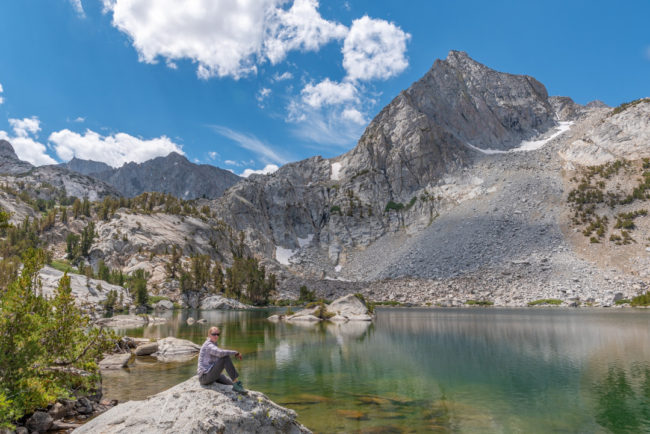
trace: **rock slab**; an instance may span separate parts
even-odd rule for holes
[[[124,354],[113,354],[108,356],[102,360],[99,364],[100,369],[118,369],[126,367],[130,359],[131,355],[129,352]]]
[[[199,308],[202,310],[231,309],[246,309],[252,307],[235,300],[217,295],[205,298],[201,303]]]
[[[200,346],[188,340],[180,339],[173,337],[168,337],[157,341],[158,351],[153,354],[160,361],[166,362],[177,361],[185,361],[195,356],[200,350]]]
[[[74,431],[75,434],[94,433],[110,434],[115,433],[199,433],[203,432],[218,433],[309,433],[312,432],[296,421],[297,415],[294,411],[277,405],[260,392],[250,391],[245,395],[235,393],[230,386],[215,383],[202,387],[195,376],[185,382],[142,401],[131,401],[118,405]]]

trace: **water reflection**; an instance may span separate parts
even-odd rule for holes
[[[262,391],[275,401],[298,411],[302,422],[318,432],[356,431],[369,432],[547,432],[650,431],[650,315],[646,312],[623,311],[466,309],[462,310],[426,309],[379,309],[375,323],[315,324],[272,323],[265,320],[270,311],[245,311],[183,312],[171,316],[168,324],[133,330],[128,334],[156,338],[174,336],[202,343],[211,324],[222,328],[222,346],[240,350],[244,355],[240,371],[248,387]],[[196,360],[183,364],[164,364],[139,358],[129,371],[112,374],[104,379],[108,397],[122,399],[140,399],[189,378],[195,371]],[[207,318],[207,324],[186,325],[187,316]]]

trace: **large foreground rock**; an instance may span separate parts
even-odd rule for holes
[[[142,401],[131,401],[118,405],[74,431],[75,434],[92,433],[142,433],[175,433],[307,433],[312,432],[296,421],[297,416],[294,411],[277,405],[260,392],[249,391],[247,395],[241,395],[233,392],[231,387],[214,383],[208,386],[201,386],[195,376],[185,382]]]
[[[202,310],[230,309],[245,309],[252,307],[235,300],[218,295],[208,297],[201,301],[200,308]]]
[[[200,346],[188,340],[180,339],[173,337],[168,337],[158,341],[158,351],[153,354],[160,361],[166,362],[177,361],[183,361],[193,358],[200,350]]]

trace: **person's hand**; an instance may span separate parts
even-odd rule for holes
[[[237,360],[242,360],[242,354],[239,352],[238,351],[235,355],[235,358],[239,359]]]

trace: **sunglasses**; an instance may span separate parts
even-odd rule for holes
[[[218,336],[221,334],[219,333],[211,333],[211,336]]]

